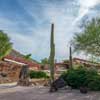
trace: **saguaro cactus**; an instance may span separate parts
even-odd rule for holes
[[[55,50],[54,37],[54,24],[52,24],[51,27],[51,35],[50,48],[50,69],[51,81],[52,83],[54,80],[54,69],[55,63],[54,65],[55,54]]]
[[[69,63],[71,69],[73,65],[72,58],[72,50],[71,45],[69,49],[70,54],[69,58],[70,64]]]
[[[25,86],[29,86],[30,85],[29,78],[29,70],[28,65],[23,65],[19,75],[18,85]]]

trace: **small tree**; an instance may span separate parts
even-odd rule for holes
[[[47,58],[45,58],[41,60],[41,63],[42,65],[49,64],[49,59]]]
[[[32,54],[28,54],[23,57],[26,59],[31,59]]]
[[[48,58],[45,58],[41,60],[41,69],[45,69],[44,68],[47,63],[49,66],[50,63]]]
[[[2,31],[0,31],[0,59],[1,59],[5,56],[9,54],[12,48],[12,43],[11,43],[9,38],[7,34],[6,34]]]
[[[73,47],[74,45],[74,50],[77,51],[82,51],[91,55],[98,56],[99,58],[100,54],[100,19],[92,19],[92,21],[91,21],[85,25],[84,30],[81,32],[77,34],[76,33],[72,41]]]

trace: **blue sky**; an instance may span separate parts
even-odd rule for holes
[[[20,52],[25,54],[32,53],[32,57],[37,60],[40,60],[45,57],[49,57],[49,48],[50,32],[50,28],[52,21],[55,25],[55,35],[56,53],[56,59],[58,60],[62,60],[68,58],[69,55],[68,50],[69,42],[72,38],[75,33],[80,31],[81,30],[79,26],[82,21],[93,18],[94,17],[100,16],[100,1],[98,0],[73,0],[0,0],[0,29],[7,33],[11,39],[11,40],[13,43],[13,47]],[[76,55],[80,57],[82,56],[80,55]]]

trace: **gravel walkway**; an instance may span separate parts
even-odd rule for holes
[[[49,90],[48,88],[40,87],[26,87],[14,86],[16,87],[12,87],[4,88],[5,89],[1,88],[0,91],[0,100],[100,100],[100,92],[90,92],[87,94],[82,94],[77,90],[59,90],[58,92],[54,93],[49,93],[48,90]]]

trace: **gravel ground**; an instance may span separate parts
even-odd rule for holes
[[[82,94],[77,90],[59,90],[58,92],[54,93],[49,93],[48,90],[50,89],[43,87],[23,87],[17,86],[13,87],[15,86],[12,87],[10,86],[6,88],[1,88],[0,86],[0,100],[100,100],[100,92],[88,92],[88,94]]]

